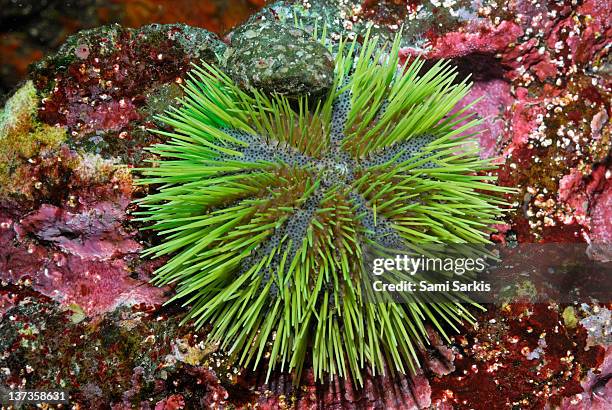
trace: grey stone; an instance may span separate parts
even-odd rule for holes
[[[300,29],[267,20],[261,20],[242,26],[233,33],[231,39],[231,46],[226,52],[224,58],[225,71],[243,88],[256,88],[270,94],[279,93],[290,97],[304,94],[321,95],[332,86],[334,71],[334,60],[328,49],[315,40],[312,35]]]

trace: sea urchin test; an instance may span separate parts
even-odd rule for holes
[[[381,47],[377,39],[366,39],[356,52],[356,43],[341,43],[335,59],[334,85],[327,95],[314,102],[306,96],[292,100],[280,95],[266,95],[255,89],[241,90],[227,75],[207,64],[194,68],[184,84],[185,98],[161,118],[173,131],[155,131],[169,139],[149,149],[156,155],[150,168],[141,169],[141,184],[151,185],[151,193],[140,201],[140,218],[159,234],[161,242],[144,253],[154,257],[168,255],[168,261],[155,272],[155,284],[176,284],[176,299],[190,307],[186,319],[199,327],[210,323],[209,341],[219,343],[238,363],[255,367],[265,360],[269,372],[275,368],[300,374],[305,365],[312,366],[317,380],[326,375],[350,376],[360,384],[366,367],[375,375],[390,369],[404,373],[418,366],[417,344],[428,343],[424,322],[429,320],[441,331],[471,318],[466,306],[451,301],[431,303],[367,303],[369,289],[361,286],[366,258],[395,249],[408,249],[411,244],[444,243],[487,243],[487,229],[501,213],[500,189],[485,172],[493,167],[489,160],[480,159],[472,143],[470,129],[479,122],[463,109],[450,113],[469,90],[468,80],[456,81],[457,74],[448,62],[440,61],[425,71],[424,62],[416,59],[398,68],[399,36],[392,45]]]

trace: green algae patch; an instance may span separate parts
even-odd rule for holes
[[[578,321],[574,308],[570,306],[569,306],[564,309],[562,315],[564,323],[567,328],[572,329],[576,328]]]
[[[8,100],[0,115],[0,194],[4,195],[18,192],[18,184],[24,175],[24,165],[46,150],[52,150],[59,147],[66,138],[66,132],[64,128],[56,127],[40,123],[37,119],[37,112],[39,99],[32,81],[28,81]]]

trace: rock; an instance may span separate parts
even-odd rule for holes
[[[587,330],[581,326],[568,327],[564,325],[562,310],[556,305],[515,303],[478,315],[478,325],[453,338],[453,348],[456,352],[454,363],[456,370],[446,376],[430,378],[433,406],[449,405],[455,408],[490,409],[497,403],[510,403],[519,408],[527,407],[536,409],[555,408],[567,397],[583,391],[582,385],[590,369],[595,369],[602,365],[606,348],[599,345],[591,347],[588,343]]]
[[[193,60],[216,63],[226,47],[216,36],[204,30],[181,25],[161,25],[155,24],[136,29],[126,29],[116,25],[84,31],[70,37],[57,53],[46,57],[32,68],[31,77],[8,101],[0,115],[0,243],[0,280],[15,283],[28,282],[38,291],[67,306],[75,306],[89,316],[101,315],[122,305],[160,305],[165,299],[164,290],[147,284],[155,265],[138,257],[144,241],[149,241],[131,222],[129,206],[140,190],[133,185],[129,167],[140,163],[147,155],[143,148],[160,140],[145,129],[155,126],[154,116],[163,113],[181,93],[179,85]]]
[[[234,31],[231,37],[231,45],[224,57],[224,67],[232,78],[244,88],[254,87],[270,94],[276,93],[291,96],[306,94],[321,95],[332,85],[334,70],[334,61],[329,51],[309,34],[295,27],[290,27],[270,21],[263,21],[245,25]]]
[[[154,24],[137,29],[128,29],[113,25],[81,32],[70,37],[57,53],[47,57],[33,67],[31,75],[39,93],[45,95],[38,113],[43,122],[51,125],[66,127],[70,136],[67,142],[71,148],[95,154],[100,154],[105,158],[119,157],[121,163],[133,164],[142,161],[142,148],[156,141],[155,137],[145,130],[152,124],[153,116],[162,112],[180,92],[178,85],[193,62],[204,61],[215,64],[226,48],[217,36],[205,30],[178,24],[170,25]]]
[[[188,328],[178,326],[178,321],[138,308],[131,309],[121,308],[96,320],[85,319],[76,323],[72,320],[70,311],[61,309],[54,303],[25,287],[9,287],[8,292],[17,294],[15,306],[7,311],[0,323],[0,391],[10,388],[64,389],[70,396],[70,403],[87,409],[128,408],[137,404],[145,406],[161,402],[168,406],[182,402],[190,408],[218,407],[224,404],[228,394],[219,380],[229,380],[215,375],[230,373],[234,375],[234,370],[211,349],[201,356],[201,360],[191,364],[182,361],[172,346],[179,343],[190,349],[201,349],[206,347],[198,335],[190,332]],[[0,287],[0,295],[6,291]]]

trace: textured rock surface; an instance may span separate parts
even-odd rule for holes
[[[268,384],[259,372],[236,370],[226,364],[223,354],[201,342],[206,333],[177,327],[181,312],[159,308],[167,291],[146,284],[155,264],[140,259],[137,252],[154,239],[138,232],[131,216],[131,200],[143,194],[142,187],[135,186],[127,170],[147,157],[143,148],[160,140],[145,130],[156,125],[152,116],[170,105],[191,62],[199,57],[215,64],[227,47],[217,38],[198,28],[154,25],[133,31],[115,26],[88,31],[69,40],[57,55],[48,56],[30,72],[30,79],[6,105],[0,119],[0,333],[0,384],[43,388],[62,382],[73,394],[72,400],[87,408],[104,397],[117,408],[188,408],[225,403],[238,407],[258,403],[263,409],[290,406],[305,408],[470,408],[483,409],[554,405],[569,409],[605,408],[610,401],[610,322],[601,306],[516,305],[494,307],[478,317],[478,327],[464,330],[448,344],[440,342],[422,350],[424,373],[406,378],[369,378],[363,390],[352,389],[347,381],[317,386],[308,375],[296,389],[287,375],[275,374]],[[331,38],[361,36],[370,21],[376,31],[388,37],[405,22],[402,57],[422,54],[426,59],[452,58],[463,74],[471,74],[476,84],[464,103],[483,97],[471,108],[486,119],[480,139],[482,156],[499,156],[501,183],[521,189],[513,200],[516,209],[493,238],[503,243],[590,241],[594,248],[611,240],[612,184],[609,40],[611,36],[611,3],[600,0],[554,3],[518,0],[496,8],[491,1],[413,2],[343,0],[328,2],[313,0],[273,3],[230,37],[236,48],[255,47],[246,27],[267,27],[271,21],[292,29],[294,12],[306,32],[327,22]],[[267,83],[285,92],[318,91],[304,86],[322,82],[290,80]]]
[[[224,55],[224,65],[228,73],[237,83],[246,88],[253,87],[269,93],[277,93],[292,96],[308,93],[320,95],[329,89],[333,81],[334,61],[328,50],[321,44],[313,39],[311,35],[297,28],[267,20],[244,25],[233,32],[231,36],[231,46]]]
[[[126,27],[138,27],[152,23],[172,23],[180,22],[196,27],[201,27],[216,33],[225,33],[237,24],[245,20],[254,12],[263,6],[265,0],[208,0],[195,2],[191,0],[84,0],[59,1],[38,0],[6,0],[1,2],[0,15],[0,100],[24,78],[28,71],[28,65],[54,52],[65,41],[68,36],[80,30],[114,23],[118,23]]]
[[[602,362],[605,350],[602,346],[587,349],[587,332],[585,328],[565,325],[556,306],[541,304],[532,305],[520,304],[506,305],[500,312],[492,312],[482,316],[478,328],[470,330],[464,334],[455,338],[454,350],[456,371],[445,377],[435,377],[432,381],[433,403],[449,403],[456,408],[467,409],[482,406],[484,402],[491,406],[485,408],[544,408],[545,404],[559,405],[564,397],[582,393],[581,383],[590,369],[598,367]],[[476,398],[471,386],[478,386]]]
[[[101,314],[123,304],[160,304],[165,291],[146,285],[154,265],[140,260],[141,241],[147,241],[130,222],[130,204],[140,189],[133,185],[129,167],[141,162],[146,154],[142,148],[156,142],[156,138],[145,129],[154,126],[153,116],[162,112],[180,93],[179,83],[192,61],[205,60],[214,64],[226,45],[205,30],[179,25],[150,25],[137,30],[111,26],[82,32],[70,38],[57,53],[44,59],[33,68],[30,80],[9,99],[0,116],[0,217],[2,221],[0,232],[3,249],[0,253],[0,277],[3,281],[31,283],[34,289],[66,305],[75,305],[89,315]]]
[[[62,388],[71,392],[71,402],[80,404],[81,408],[98,409],[106,408],[127,409],[136,404],[139,408],[166,408],[172,402],[182,402],[192,408],[203,408],[223,404],[229,395],[215,375],[228,373],[235,378],[233,371],[215,352],[214,346],[206,346],[197,336],[177,327],[177,321],[168,319],[160,312],[153,316],[141,307],[123,308],[94,320],[87,319],[76,309],[59,309],[58,305],[23,288],[9,287],[1,291],[14,299],[15,307],[8,311],[0,324],[0,331],[3,336],[0,340],[1,360],[0,389],[36,386],[40,388]]]
[[[145,130],[152,122],[152,115],[161,112],[178,93],[177,85],[193,61],[203,60],[215,64],[226,46],[215,35],[204,30],[181,25],[162,25],[154,24],[137,29],[124,29],[116,25],[85,31],[70,37],[57,53],[44,59],[34,66],[32,74],[37,90],[47,96],[40,102],[39,117],[48,124],[66,127],[71,137],[68,146],[94,154],[101,154],[104,158],[119,157],[122,163],[134,164],[142,160],[142,147],[151,144],[152,135]]]

